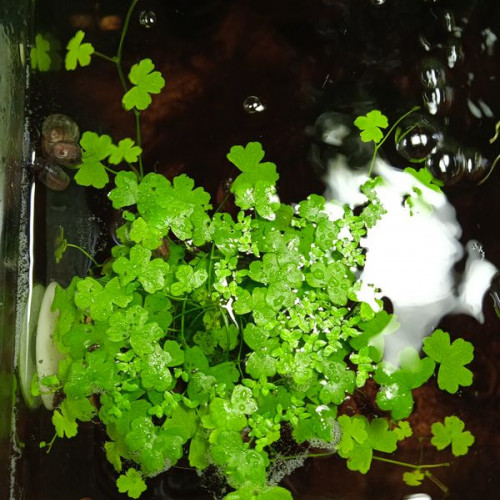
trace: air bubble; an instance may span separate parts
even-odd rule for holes
[[[424,116],[416,114],[403,122],[400,135],[396,145],[396,149],[401,156],[408,160],[423,160],[433,153],[435,153],[443,141],[443,135],[441,131],[428,120]]]
[[[440,180],[447,186],[455,184],[461,180],[465,173],[465,169],[466,159],[460,151],[446,150],[441,150],[436,153],[431,155],[427,160],[425,164],[426,167],[436,179]]]
[[[266,106],[264,102],[260,98],[256,96],[248,96],[243,102],[243,109],[249,114],[261,113],[266,110]]]
[[[426,58],[421,62],[420,79],[422,83],[425,87],[429,89],[433,89],[444,86],[446,82],[446,70],[442,63],[436,59],[430,58]]]
[[[430,115],[434,115],[446,111],[452,103],[453,95],[453,91],[450,87],[446,87],[442,88],[440,87],[438,88],[430,89],[423,92],[422,98],[425,106]]]
[[[386,0],[371,0],[372,5],[377,6],[381,6],[385,4],[386,2]]]
[[[155,12],[151,10],[142,10],[139,16],[139,21],[140,25],[146,28],[150,28],[154,26],[155,25],[157,21],[157,17]]]

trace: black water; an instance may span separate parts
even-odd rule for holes
[[[285,202],[296,202],[311,193],[325,190],[321,179],[329,159],[340,151],[355,169],[371,155],[353,138],[338,146],[325,142],[324,132],[343,123],[351,126],[353,117],[378,107],[393,121],[415,105],[421,106],[416,130],[439,144],[426,163],[450,185],[446,188],[464,231],[463,242],[473,238],[481,242],[487,258],[500,268],[500,241],[496,233],[500,199],[500,173],[496,171],[480,186],[500,147],[490,142],[500,111],[498,87],[500,64],[496,36],[500,36],[500,5],[495,1],[353,0],[143,0],[134,13],[125,49],[125,65],[150,56],[167,80],[166,88],[143,118],[145,164],[170,177],[185,171],[219,199],[225,182],[233,173],[224,156],[232,145],[258,139],[280,172],[279,194]],[[416,432],[429,435],[429,423],[455,412],[477,437],[472,453],[435,474],[450,488],[450,498],[460,500],[496,498],[500,493],[500,445],[499,322],[491,301],[486,299],[484,325],[464,316],[444,318],[442,327],[475,343],[474,385],[451,398],[431,387],[416,392],[416,413],[411,422]],[[27,444],[20,475],[25,500],[121,499],[114,490],[112,472],[103,457],[99,431],[91,424],[74,440],[56,442],[50,455],[37,448],[39,439],[51,439],[50,413],[21,411],[21,435]],[[134,135],[133,116],[120,108],[121,87],[113,65],[97,59],[90,67],[75,71],[33,75],[30,97],[32,134],[35,139],[44,116],[55,111],[69,114],[82,128],[110,134],[117,139]],[[429,481],[416,490],[403,485],[401,468],[375,462],[366,477],[348,471],[343,460],[335,458],[309,461],[285,482],[297,500],[396,500],[417,492],[427,492],[433,499],[444,498],[439,489]],[[73,186],[68,194],[39,190],[39,252],[35,269],[38,280],[49,281],[58,273],[84,272],[85,262],[68,259],[66,271],[56,270],[50,258],[55,227],[64,224],[83,237],[75,221],[94,215],[90,238],[94,251],[103,251],[110,239],[105,198]],[[36,31],[48,31],[60,38],[63,46],[79,26],[87,26],[89,40],[102,52],[113,54],[119,32],[105,29],[114,15],[123,18],[128,2],[116,1],[99,2],[39,0],[36,9]],[[178,469],[154,480],[147,499],[207,499],[194,474]],[[415,441],[401,448],[396,458],[415,463],[423,456],[427,464],[452,458]],[[423,151],[388,140],[382,153],[393,165],[407,166],[408,158],[419,159]],[[352,406],[362,406],[363,395],[357,394]]]

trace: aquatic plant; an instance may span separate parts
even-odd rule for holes
[[[40,380],[41,385],[62,396],[52,416],[56,436],[47,446],[49,451],[56,437],[75,437],[80,423],[99,419],[106,428],[105,454],[117,473],[117,489],[136,499],[145,491],[147,478],[159,474],[185,458],[196,470],[219,469],[232,490],[224,497],[230,500],[246,499],[281,500],[292,498],[290,492],[276,484],[281,475],[275,471],[294,456],[323,456],[337,453],[351,470],[367,473],[374,459],[405,467],[404,482],[416,486],[426,477],[445,488],[430,470],[445,464],[409,464],[386,457],[414,433],[407,419],[413,410],[413,391],[435,376],[440,389],[452,393],[472,383],[472,375],[466,366],[473,358],[473,346],[460,338],[451,342],[448,333],[438,330],[424,341],[424,357],[411,347],[401,350],[398,367],[384,361],[384,337],[394,319],[373,289],[369,299],[357,275],[365,260],[361,239],[385,213],[376,193],[381,178],[373,178],[360,187],[367,199],[358,212],[343,206],[339,216],[333,217],[324,198],[313,193],[294,207],[281,203],[277,195],[278,172],[274,163],[265,160],[262,145],[256,142],[231,147],[226,159],[240,172],[230,186],[237,213],[225,213],[222,205],[214,210],[208,193],[185,174],[170,181],[157,173],[144,174],[139,115],[151,104],[151,95],[161,91],[165,81],[149,58],[133,65],[126,82],[120,56],[135,0],[126,17],[117,56],[107,57],[95,50],[80,31],[68,44],[67,69],[89,64],[94,54],[115,63],[124,89],[123,106],[136,114],[136,137],[114,142],[110,136],[87,131],[81,137],[82,158],[74,178],[79,184],[100,189],[114,181],[108,198],[123,217],[117,236],[120,242],[110,250],[110,257],[85,277],[74,277],[67,289],[57,286],[52,309],[59,314],[53,338],[64,357],[55,373]],[[450,446],[455,457],[466,453],[474,439],[457,416],[433,424],[431,443],[440,449]],[[385,416],[346,413],[343,404],[348,397],[369,384],[376,388],[376,403]],[[379,111],[357,122],[378,146],[384,139],[379,128],[389,126]],[[61,231],[57,259],[69,245]]]

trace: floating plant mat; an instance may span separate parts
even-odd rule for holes
[[[496,26],[490,23],[499,8],[492,2],[315,2],[138,2],[126,6],[113,2],[37,3],[38,23],[32,46],[32,136],[38,145],[34,163],[40,221],[33,276],[54,294],[55,331],[38,326],[38,371],[29,405],[41,389],[46,408],[21,411],[20,436],[25,442],[25,468],[37,471],[36,486],[26,484],[27,498],[225,498],[231,499],[402,498],[420,493],[436,498],[490,497],[500,491],[498,479],[498,321],[492,301],[481,302],[500,261],[497,239],[490,222],[498,209],[495,128],[499,104],[496,89]],[[498,301],[495,279],[491,293]]]

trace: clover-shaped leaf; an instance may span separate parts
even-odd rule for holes
[[[109,159],[109,163],[117,165],[123,161],[130,163],[136,163],[139,157],[142,152],[142,148],[136,145],[134,141],[130,138],[126,138],[119,141],[118,145],[112,145]]]
[[[175,275],[178,281],[177,281],[171,285],[171,293],[176,296],[180,296],[186,293],[188,293],[200,287],[208,279],[208,275],[205,269],[199,269],[195,271],[191,265],[180,265],[177,269]]]
[[[418,180],[425,186],[437,192],[442,192],[441,188],[444,184],[444,182],[440,180],[435,178],[428,169],[424,168],[420,168],[419,170],[415,170],[414,168],[408,167],[403,170],[414,177]]]
[[[52,70],[58,70],[61,63],[61,57],[59,52],[60,48],[60,44],[58,40],[50,34],[37,33],[35,40],[35,44],[30,51],[30,62],[32,70],[38,70],[42,72],[46,72]]]
[[[147,488],[146,484],[141,473],[131,467],[126,473],[119,476],[117,483],[118,489],[120,493],[127,493],[128,496],[134,499],[138,499],[141,495]]]
[[[89,310],[91,317],[96,320],[106,320],[113,310],[113,305],[117,305],[120,307],[126,307],[132,299],[132,294],[125,288],[121,286],[117,276],[113,278],[104,286],[93,278],[89,277],[76,283],[75,304],[82,310]]]
[[[68,242],[64,235],[64,229],[61,225],[59,228],[59,233],[57,237],[55,242],[56,246],[54,253],[56,263],[60,263],[61,260],[67,249]]]
[[[424,339],[423,346],[423,350],[431,359],[440,364],[438,375],[438,384],[441,389],[453,394],[456,393],[460,386],[469,386],[472,384],[473,376],[471,371],[464,366],[471,362],[474,356],[473,352],[474,348],[472,344],[462,339],[458,339],[450,344],[450,337],[448,333],[438,329],[431,336]]]
[[[362,131],[360,135],[363,142],[370,142],[372,141],[377,144],[383,139],[383,132],[379,129],[388,127],[388,118],[378,110],[373,110],[364,116],[357,117],[353,124]]]
[[[424,473],[419,469],[417,469],[413,471],[408,471],[403,473],[403,482],[409,486],[417,486],[421,485],[421,484],[424,479]]]
[[[129,258],[123,256],[116,259],[112,266],[114,271],[120,276],[120,281],[124,287],[136,279],[140,282],[144,289],[148,293],[153,293],[162,289],[165,283],[165,276],[169,268],[168,263],[159,258],[151,260],[152,251],[140,245],[135,245],[130,251]]]
[[[125,171],[119,171],[115,178],[115,188],[111,190],[108,196],[116,209],[135,204],[138,196],[138,186],[137,177],[133,172]]]
[[[93,186],[100,189],[106,185],[109,181],[109,177],[106,171],[106,166],[101,162],[112,153],[112,141],[110,136],[106,135],[99,135],[93,132],[86,131],[82,136],[80,143],[82,150],[82,162],[75,177],[75,181],[79,184],[85,186]]]
[[[85,33],[80,29],[73,38],[71,38],[67,45],[67,52],[65,60],[65,66],[67,70],[75,70],[78,65],[83,66],[88,66],[91,61],[91,56],[95,50],[91,43],[82,43]]]
[[[154,71],[154,65],[150,58],[142,60],[138,63],[132,66],[129,76],[130,82],[134,85],[123,97],[122,102],[126,110],[130,110],[134,108],[141,111],[148,108],[152,101],[150,94],[159,94],[166,83],[159,71]]]
[[[436,422],[432,425],[431,430],[433,435],[431,442],[438,450],[442,450],[451,444],[453,456],[461,456],[467,454],[469,448],[474,443],[475,439],[470,431],[464,431],[465,424],[462,420],[455,416],[449,416],[444,418],[444,424],[440,422]]]
[[[407,347],[400,353],[400,368],[396,369],[392,366],[382,362],[377,368],[374,379],[382,385],[376,397],[377,405],[384,410],[391,411],[392,418],[399,420],[409,416],[413,408],[413,399],[411,390],[421,386],[429,379],[434,372],[435,366],[435,362],[428,357],[420,359],[417,351],[411,347]]]
[[[265,219],[273,220],[280,205],[276,192],[275,184],[279,177],[277,173],[275,164],[270,162],[260,163],[264,156],[264,152],[260,143],[256,142],[252,142],[244,146],[233,146],[226,157],[242,172],[233,182],[231,186],[230,191],[235,194],[235,203],[240,207],[246,210],[254,207],[258,214]]]

